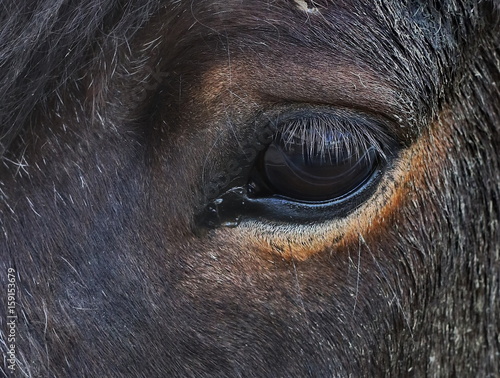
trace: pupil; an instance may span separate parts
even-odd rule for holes
[[[372,176],[377,164],[377,150],[372,146],[366,147],[362,150],[353,148],[352,136],[348,133],[328,132],[322,135],[310,134],[300,137],[281,135],[266,150],[262,159],[262,170],[268,185],[274,193],[297,200],[308,201],[322,201],[339,199],[351,193],[363,185]]]

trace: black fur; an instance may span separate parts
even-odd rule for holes
[[[16,0],[2,3],[0,34],[0,149],[0,347],[5,356],[0,371],[4,376],[49,377],[126,376],[297,376],[498,376],[500,369],[500,156],[500,6],[496,0],[312,1],[307,4],[318,11],[304,12],[292,1],[208,1]],[[252,138],[274,114],[313,108],[341,108],[387,120],[387,129],[402,144],[397,163],[381,184],[382,192],[343,223],[307,228],[304,224],[281,225],[250,218],[237,227],[199,231],[196,217],[207,200],[207,191]],[[315,249],[308,258],[288,258],[279,242],[293,239],[290,253]],[[15,307],[7,294],[15,280]],[[303,247],[309,242],[329,240],[320,247]],[[8,317],[13,307],[17,318]]]

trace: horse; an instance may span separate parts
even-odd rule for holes
[[[2,376],[35,377],[203,377],[496,376],[500,370],[500,155],[500,5],[494,0],[256,0],[252,1],[122,0],[20,0],[2,3],[0,34],[0,268],[0,347],[3,353]]]

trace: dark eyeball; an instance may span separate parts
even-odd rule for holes
[[[366,143],[361,143],[348,132],[327,131],[323,129],[320,136],[314,129],[296,136],[292,133],[281,134],[273,141],[262,155],[258,170],[261,177],[255,180],[255,187],[266,188],[265,191],[299,201],[324,201],[340,199],[354,192],[369,180],[377,166],[379,161],[377,148]]]

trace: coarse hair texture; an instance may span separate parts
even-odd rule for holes
[[[129,42],[136,32],[151,16],[161,3],[157,1],[100,0],[67,1],[69,0],[41,1],[22,0],[3,2],[0,35],[1,46],[0,51],[0,92],[3,96],[0,106],[0,157],[6,153],[14,139],[26,128],[37,128],[35,113],[49,111],[51,100],[60,93],[64,93],[67,88],[77,88],[82,81],[86,70],[93,70],[97,64],[99,69],[110,72],[116,69],[118,51],[126,49]]]
[[[495,0],[327,0],[315,1],[275,0],[20,0],[3,2],[0,11],[0,294],[0,375],[29,377],[148,376],[198,377],[413,376],[497,376],[500,369],[500,90],[500,4]],[[270,194],[251,196],[249,174],[261,169],[259,157],[272,140],[284,145],[303,139],[314,154],[338,140],[341,154],[375,155],[376,169],[368,165],[370,192],[353,183],[350,195],[316,203]]]

